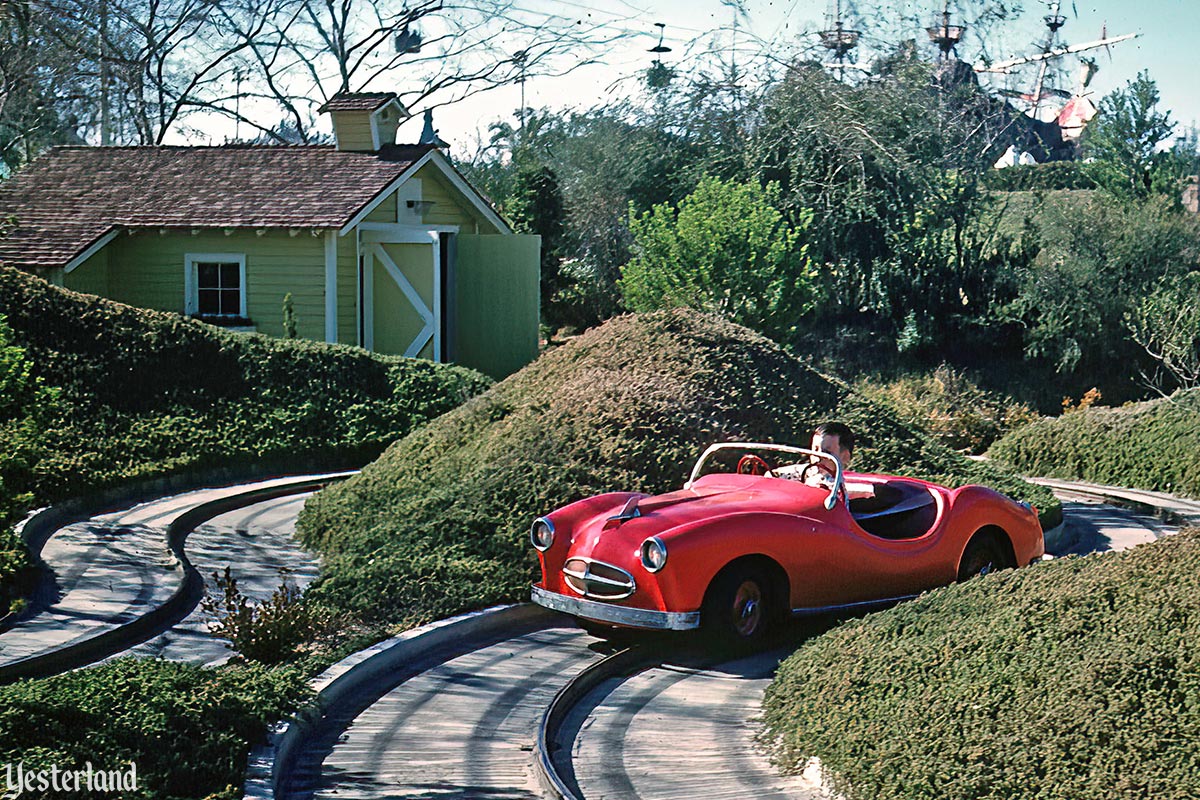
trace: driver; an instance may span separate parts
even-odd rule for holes
[[[849,469],[852,459],[855,438],[851,429],[842,422],[826,422],[817,426],[814,431],[809,449],[834,456],[840,463],[844,472]],[[826,489],[832,488],[834,477],[834,471],[827,460],[809,456],[809,463],[792,465],[772,470],[772,475],[795,480],[800,480],[809,485]],[[853,484],[846,487],[847,500],[874,496],[874,487],[870,484]]]

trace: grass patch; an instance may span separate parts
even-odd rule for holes
[[[659,492],[679,487],[702,449],[714,441],[738,439],[807,443],[812,426],[834,417],[848,422],[859,434],[855,468],[921,476],[951,484],[985,483],[1056,514],[1058,506],[1049,494],[989,465],[969,461],[916,430],[890,409],[811,369],[753,331],[713,317],[679,310],[618,318],[550,352],[480,396],[400,440],[358,476],[311,499],[300,517],[301,539],[324,554],[325,575],[309,595],[365,619],[416,624],[494,603],[525,599],[537,566],[526,532],[534,516],[585,496],[616,489]]]
[[[1031,569],[1009,571],[934,591],[918,600],[847,623],[807,643],[783,663],[765,698],[766,735],[785,769],[797,770],[816,755],[847,798],[943,799],[1071,798],[1075,800],[1108,800],[1114,797],[1194,798],[1200,793],[1200,649],[1200,528],[1122,553],[1060,560]]]
[[[297,670],[251,666],[233,666],[209,669],[156,659],[120,659],[102,665],[42,680],[24,681],[0,688],[0,763],[24,763],[25,771],[83,769],[89,761],[96,770],[127,770],[131,761],[137,764],[138,791],[121,797],[166,800],[177,798],[240,798],[249,741],[257,740],[266,725],[287,715],[312,695],[304,679]],[[84,791],[69,796],[83,798],[114,796]]]
[[[1200,497],[1200,389],[1177,392],[1172,396],[1115,408],[1095,407],[1074,411],[1021,428],[998,440],[989,450],[990,456],[1011,466],[1023,474],[1083,480],[1173,493],[1181,496]]]

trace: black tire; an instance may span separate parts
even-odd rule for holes
[[[1014,566],[1008,563],[1009,559],[1002,545],[994,536],[986,534],[977,534],[968,544],[964,551],[958,570],[958,581],[962,582],[979,575],[985,575],[989,573]]]
[[[765,572],[751,565],[728,570],[717,576],[707,593],[701,615],[702,627],[708,638],[717,645],[738,649],[754,647],[764,642],[780,615],[773,586]]]

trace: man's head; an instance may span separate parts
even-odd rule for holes
[[[853,433],[849,427],[842,423],[836,422],[828,422],[818,425],[814,432],[810,449],[831,454],[839,460],[844,470],[849,468],[855,441]],[[829,465],[826,461],[821,467],[826,470]]]

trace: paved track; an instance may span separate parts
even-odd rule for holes
[[[315,796],[323,798],[540,798],[533,767],[532,746],[538,720],[560,686],[601,655],[602,643],[566,622],[564,618],[547,613],[532,624],[508,632],[500,641],[467,641],[418,663],[344,708],[331,710],[298,757],[292,779],[277,796],[291,800]]]
[[[166,526],[185,512],[201,504],[229,498],[248,490],[286,484],[297,479],[285,478],[238,486],[204,489],[151,501],[60,528],[48,539],[39,555],[50,571],[37,590],[26,617],[0,635],[0,666],[50,655],[68,646],[111,633],[164,605],[183,585],[184,571],[165,543]],[[267,597],[279,585],[281,572],[289,573],[301,587],[314,580],[318,560],[301,549],[294,539],[295,520],[308,493],[269,500],[218,516],[195,529],[185,545],[189,558],[210,585],[212,572],[231,564],[245,594],[257,598]],[[119,655],[131,653],[201,663],[213,663],[229,656],[224,642],[208,635],[202,611],[196,609],[172,629]]]
[[[285,581],[302,589],[315,580],[319,572],[318,558],[302,548],[295,538],[296,518],[311,492],[269,500],[223,514],[199,526],[189,535],[186,547],[189,558],[203,577],[207,592],[217,592],[212,576],[229,566],[242,594],[257,600],[266,599]],[[164,633],[121,654],[158,657],[201,664],[216,664],[227,660],[231,654],[226,641],[208,632],[209,616],[198,606],[192,613]]]
[[[701,796],[707,800],[824,798],[818,786],[800,776],[782,777],[755,743],[762,697],[780,661],[793,651],[790,647],[706,668],[670,662],[623,680],[614,679],[599,687],[578,705],[562,729],[564,736],[575,736],[569,765],[560,753],[557,762],[569,769],[582,797],[592,800],[628,798],[651,800],[688,800]]]
[[[199,501],[188,494],[147,503],[64,527],[53,535],[42,549],[41,558],[52,569],[52,578],[41,586],[31,604],[34,614],[0,635],[0,665],[49,652],[128,622],[164,602],[182,582],[182,570],[166,547],[163,531],[170,518]]]
[[[526,798],[542,796],[534,780],[532,746],[540,716],[558,688],[604,652],[605,645],[561,620],[532,631],[514,631],[500,642],[471,643],[413,665],[344,708],[331,710],[297,762],[297,770],[281,798]],[[755,743],[762,696],[780,660],[790,654],[792,647],[702,669],[686,662],[666,663],[631,677],[606,681],[577,705],[564,722],[554,759],[559,771],[588,800],[719,798],[824,798],[817,776],[780,777]],[[1075,541],[1069,552],[1120,550],[1175,531],[1175,527],[1075,492],[1063,508]]]

